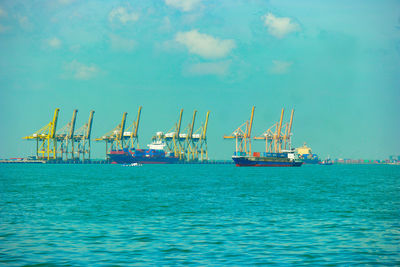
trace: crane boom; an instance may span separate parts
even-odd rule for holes
[[[88,139],[90,138],[91,134],[92,124],[95,111],[94,113],[93,109],[90,113],[89,118],[87,129],[86,135],[85,138]]]
[[[137,137],[138,130],[140,118],[142,106],[140,106],[138,110],[137,120],[136,120],[135,124],[135,128],[133,132],[134,132],[134,137]]]
[[[251,133],[253,121],[255,106],[253,106],[252,109],[250,121],[250,125],[249,123],[248,127],[249,125],[247,137],[249,138],[251,137]]]
[[[196,115],[197,111],[195,109],[194,111],[192,121],[190,127],[188,138],[191,139],[193,134],[193,130],[195,122]]]
[[[204,125],[202,138],[204,139],[206,136],[207,128],[208,124],[209,116],[210,111],[208,111],[206,116],[206,120]]]
[[[125,124],[126,120],[127,112],[124,112],[123,115],[122,120],[120,126],[120,132],[118,134],[117,138],[118,140],[122,140],[123,134],[124,134]]]
[[[182,110],[181,108],[180,115],[177,127],[176,134],[176,138],[179,138],[180,131],[182,119],[183,112],[183,108]]]
[[[288,132],[288,136],[290,136],[292,125],[294,113],[294,109],[292,109],[291,114],[289,125]]]
[[[284,108],[282,108],[280,120],[277,134],[277,139],[279,139],[281,134],[282,123],[283,119],[284,112]]]
[[[76,116],[78,111],[76,108],[73,112],[72,120],[71,121],[70,126],[70,130],[68,135],[68,139],[71,139],[73,137],[75,128]]]
[[[56,108],[56,109],[54,113],[51,129],[50,136],[48,137],[53,138],[55,137],[56,129],[58,118],[59,110],[61,109]]]

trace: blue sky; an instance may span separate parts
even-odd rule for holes
[[[128,124],[134,120],[139,105],[143,106],[139,141],[145,146],[156,131],[168,131],[177,119],[180,108],[184,108],[184,126],[188,124],[194,109],[198,110],[196,129],[204,119],[207,110],[211,110],[208,137],[210,157],[214,159],[229,159],[235,145],[230,141],[223,141],[222,136],[230,133],[249,117],[252,105],[256,106],[253,134],[259,135],[280,118],[280,108],[285,107],[287,120],[292,107],[296,109],[293,127],[295,147],[307,142],[316,154],[338,158],[385,158],[393,154],[400,154],[400,126],[398,117],[400,113],[400,1],[332,1],[240,0],[220,1],[204,0],[104,1],[55,0],[51,1],[0,1],[0,158],[31,155],[34,151],[34,143],[22,140],[23,136],[31,134],[49,122],[55,108],[60,107],[59,127],[65,125],[70,119],[74,108],[79,110],[77,122],[78,127],[86,121],[91,109],[96,110],[93,132],[94,137],[100,136],[119,124],[123,112],[128,112]],[[104,145],[95,143],[93,148],[95,158],[104,156]],[[256,150],[262,150],[263,143],[255,143]]]

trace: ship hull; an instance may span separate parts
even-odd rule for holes
[[[303,163],[302,161],[290,160],[292,159],[285,158],[263,157],[259,157],[239,156],[233,156],[232,158],[236,166],[241,167],[300,167]]]
[[[148,164],[175,164],[180,162],[179,158],[175,157],[170,157],[163,155],[165,154],[157,155],[136,155],[130,151],[111,151],[111,153],[108,153],[108,157],[109,157],[112,163],[119,164],[129,164],[133,163]]]
[[[319,164],[320,162],[320,160],[318,158],[314,159],[310,159],[304,158],[306,159],[303,159],[304,164]]]

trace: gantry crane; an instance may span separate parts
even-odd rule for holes
[[[182,121],[183,109],[181,109],[178,121],[173,128],[166,133],[158,132],[156,136],[153,137],[153,140],[158,139],[162,140],[165,142],[168,152],[172,153],[176,156],[181,160],[183,160],[185,156],[184,148],[184,144],[182,144],[182,141],[186,138],[185,134],[181,134],[180,132],[181,126]]]
[[[284,142],[284,150],[291,149],[291,137],[292,133],[291,132],[293,120],[294,113],[294,109],[292,109],[289,124],[286,124],[284,138],[283,136]]]
[[[247,121],[238,127],[232,134],[227,136],[227,135],[223,136],[224,139],[235,139],[236,149],[236,154],[241,153],[239,154],[244,154],[250,156],[251,154],[251,131],[253,122],[254,114],[255,107],[253,106],[252,108],[250,120]]]
[[[141,148],[139,146],[138,131],[140,119],[141,112],[142,106],[140,106],[138,110],[137,118],[136,121],[133,121],[132,125],[126,129],[126,132],[124,132],[123,137],[125,139],[129,139],[129,141],[125,141],[125,147],[128,148],[132,149],[136,147],[137,149]]]
[[[201,161],[208,160],[208,155],[207,140],[206,135],[208,123],[209,115],[209,110],[206,115],[206,119],[204,124],[192,135],[192,139],[195,146],[194,150],[195,152],[195,158],[200,160]]]
[[[279,122],[274,124],[269,128],[260,136],[254,137],[255,140],[265,140],[265,149],[267,153],[280,153],[284,150],[291,149],[291,132],[292,124],[293,120],[294,110],[292,109],[290,121],[289,123],[285,123],[282,127],[284,113],[284,109],[282,109],[280,118]]]
[[[120,124],[119,124],[112,130],[101,137],[95,139],[95,141],[105,141],[106,147],[106,154],[108,154],[113,150],[123,150],[124,148],[124,137],[123,139],[124,134],[127,112],[123,112],[122,119]]]
[[[85,160],[90,160],[90,156],[91,144],[90,140],[94,114],[95,112],[92,110],[90,113],[88,122],[86,123],[76,131],[76,133],[73,138],[75,143],[77,143],[77,157],[83,161],[81,162],[85,162]]]
[[[36,140],[36,155],[37,159],[46,159],[48,160],[53,159],[57,159],[57,140],[55,137],[57,124],[58,116],[60,109],[56,107],[53,117],[52,121],[42,128],[33,134],[32,135],[23,137],[23,139],[30,140]]]
[[[57,153],[59,154],[59,158],[63,160],[74,159],[75,159],[74,133],[75,127],[76,118],[78,110],[76,108],[73,112],[73,113],[71,121],[59,130],[57,132],[55,137],[59,146],[59,148],[57,148]]]
[[[188,131],[185,137],[184,145],[184,149],[185,159],[188,161],[192,161],[197,159],[196,154],[196,139],[193,139],[193,132],[195,121],[196,116],[197,112],[198,111],[194,110],[192,120],[190,124],[188,126]]]

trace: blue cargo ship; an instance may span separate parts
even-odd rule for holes
[[[152,143],[148,145],[149,149],[134,149],[113,150],[107,154],[113,163],[120,164],[129,164],[133,163],[150,164],[174,164],[182,161],[173,153],[167,152],[164,150],[165,146],[164,142],[160,140],[157,140]]]
[[[300,167],[303,163],[303,161],[297,158],[294,151],[284,151],[281,153],[270,153],[264,152],[261,157],[260,152],[253,152],[253,156],[249,156],[244,152],[235,152],[232,158],[235,164],[240,167],[242,166],[265,167]]]

